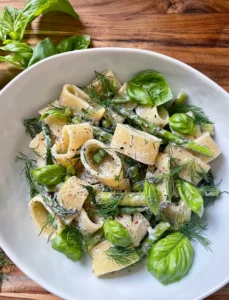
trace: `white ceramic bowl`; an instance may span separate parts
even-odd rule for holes
[[[93,275],[91,259],[84,259],[78,263],[73,263],[61,254],[51,249],[51,245],[46,242],[37,232],[30,218],[27,204],[29,200],[29,194],[27,185],[21,175],[21,165],[15,164],[15,157],[19,151],[26,153],[29,141],[22,124],[24,118],[32,117],[36,115],[39,108],[58,98],[63,84],[68,83],[82,85],[91,82],[94,70],[101,71],[108,68],[113,70],[121,81],[128,81],[135,73],[148,69],[152,69],[162,72],[168,81],[175,96],[182,87],[189,92],[191,103],[200,104],[215,123],[216,133],[216,140],[224,153],[212,163],[212,168],[216,178],[216,182],[223,178],[221,186],[223,190],[228,189],[229,175],[229,141],[227,137],[229,130],[229,98],[227,93],[215,83],[194,69],[176,60],[156,53],[134,49],[110,48],[100,48],[67,53],[49,58],[33,66],[15,78],[1,91],[0,98],[1,109],[0,114],[0,123],[1,133],[0,140],[1,148],[0,163],[1,167],[0,188],[0,245],[21,270],[46,289],[64,299],[85,300],[112,300],[167,299],[186,300],[201,299],[214,292],[229,281],[229,195],[223,194],[213,207],[209,208],[206,213],[206,217],[209,224],[207,233],[213,244],[211,252],[198,245],[195,246],[195,261],[189,274],[179,282],[168,286],[163,286],[148,273],[143,263],[121,272],[99,279]]]

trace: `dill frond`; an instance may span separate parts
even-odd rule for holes
[[[48,214],[47,219],[47,221],[43,226],[40,231],[38,236],[40,236],[43,231],[47,226],[51,226],[53,229],[53,231],[49,234],[47,242],[48,243],[52,237],[54,233],[57,229],[57,224],[55,224],[55,215],[53,216],[50,214]]]
[[[25,119],[23,123],[26,129],[26,134],[32,138],[33,138],[39,133],[43,130],[42,129],[41,125],[39,121],[39,118],[32,118],[30,119]]]
[[[100,205],[101,205],[98,210],[99,215],[105,218],[114,217],[118,215],[118,210],[119,212],[118,206],[119,202],[123,195],[119,194],[113,194],[112,197],[103,204],[101,202]]]
[[[18,160],[23,162],[25,165],[22,171],[23,175],[24,174],[27,181],[29,185],[30,189],[30,197],[33,198],[38,192],[36,186],[36,185],[31,174],[31,169],[32,171],[35,167],[35,160],[31,159],[27,159],[29,158],[24,154],[20,152],[19,153],[20,156],[16,156],[16,161]]]
[[[115,246],[117,247],[112,247],[105,251],[109,259],[114,260],[117,264],[124,265],[130,265],[136,263],[136,261],[140,259],[140,258],[136,249],[134,248],[127,248],[121,247]]]
[[[100,73],[95,71],[95,74],[96,78],[100,84],[102,89],[102,97],[105,98],[112,98],[117,95],[118,95],[118,92],[116,88],[115,89],[115,85],[110,82],[109,77],[107,77],[104,75]]]
[[[209,120],[208,116],[206,116],[206,115],[201,107],[187,104],[185,103],[180,104],[182,105],[177,105],[173,107],[173,105],[169,110],[169,114],[171,115],[175,113],[185,113],[192,112],[197,124],[205,123],[209,123],[212,124],[213,122]]]
[[[200,219],[199,220],[197,216],[193,216],[191,222],[189,223],[182,224],[179,231],[189,238],[189,240],[193,241],[195,243],[199,243],[207,249],[205,250],[210,250],[211,252],[211,248],[212,242],[207,238],[206,237],[204,231],[208,230],[207,229],[207,224],[203,222],[204,221]]]

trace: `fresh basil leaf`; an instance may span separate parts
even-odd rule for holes
[[[186,113],[174,113],[169,119],[169,124],[171,128],[180,133],[185,135],[189,134],[193,134],[196,129],[196,123],[194,119]]]
[[[40,121],[44,120],[44,119],[50,115],[53,115],[60,119],[64,121],[70,122],[72,117],[73,117],[73,113],[69,108],[63,107],[54,107],[45,111],[43,115],[40,117]]]
[[[127,87],[127,94],[132,100],[137,102],[141,104],[157,106],[162,104],[172,99],[173,95],[169,86],[164,77],[161,73],[154,71],[145,71],[138,74],[132,79],[128,82]]]
[[[8,55],[6,56],[0,56],[0,62],[6,62],[11,64],[17,67],[23,67],[24,65],[24,61],[21,56],[17,55]]]
[[[28,64],[28,67],[46,58],[57,54],[57,51],[56,47],[50,38],[47,38],[42,41],[40,41],[34,49],[33,55]]]
[[[197,188],[188,182],[181,180],[179,180],[177,184],[178,191],[181,198],[187,204],[191,210],[195,212],[199,217],[202,217],[204,210],[203,199],[200,193]]]
[[[144,189],[143,192],[145,197],[145,201],[146,203],[149,207],[152,212],[156,215],[158,214],[160,201],[160,192],[155,184],[145,181],[144,185]]]
[[[190,242],[187,237],[180,233],[176,232],[171,234],[164,238],[160,240],[155,244],[150,249],[147,261],[147,267],[149,272],[159,280],[162,284],[166,285],[171,283],[176,282],[183,278],[189,271],[193,263],[194,251]]]
[[[5,10],[0,11],[0,39],[3,40],[5,40],[9,35],[11,38],[16,40],[20,38],[21,24],[20,20],[22,13],[22,11],[18,9],[11,7],[6,6],[4,9]]]
[[[27,1],[24,8],[23,13],[27,18],[29,23],[33,20],[38,16],[42,14],[46,14],[55,11],[60,11],[69,14],[78,19],[79,17],[77,13],[74,10],[72,6],[68,0],[27,0]]]
[[[63,166],[56,164],[54,165],[47,165],[43,167],[38,168],[31,171],[31,175],[32,175],[35,181],[42,185],[47,185],[47,186],[51,185],[55,185],[63,181],[66,175],[66,170]]]
[[[33,49],[26,43],[24,43],[17,41],[12,41],[12,42],[7,44],[4,46],[0,47],[0,49],[5,51],[9,51],[13,53],[19,55],[17,56],[22,58],[21,62],[25,68],[27,66],[28,62],[31,58],[33,53]],[[23,64],[22,61],[22,60],[24,60]]]
[[[128,230],[121,224],[118,221],[114,220],[107,220],[104,222],[103,229],[105,238],[110,241],[113,245],[123,247],[127,247],[131,244],[133,243],[131,236]]]
[[[58,53],[61,53],[76,50],[87,49],[90,43],[90,36],[88,35],[78,35],[80,36],[75,36],[67,38],[63,40],[57,45],[57,49]]]

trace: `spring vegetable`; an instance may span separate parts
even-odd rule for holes
[[[191,267],[193,262],[194,252],[190,242],[187,237],[182,234],[177,232],[178,233],[173,233],[164,238],[160,240],[150,249],[147,261],[147,267],[149,272],[159,280],[162,284],[166,285],[171,283],[176,282],[183,278],[189,271]]]
[[[52,248],[57,251],[63,253],[66,257],[74,262],[76,262],[80,260],[83,251],[85,247],[84,237],[83,236],[77,228],[72,226],[66,226],[66,227],[52,242]]]
[[[167,222],[161,222],[153,229],[150,227],[148,230],[149,234],[145,239],[140,247],[142,254],[142,255],[147,254],[148,254],[148,252],[151,248],[153,244],[157,242],[157,240],[159,240],[166,231],[170,228],[170,224]]]
[[[209,132],[212,137],[214,134],[214,124],[210,123],[201,123],[200,126],[202,132]]]
[[[199,217],[202,217],[204,211],[203,200],[203,199],[200,193],[197,188],[188,182],[181,180],[179,180],[177,184],[178,191],[181,198],[185,203],[187,203],[191,210],[195,212]]]
[[[145,71],[138,74],[128,82],[127,87],[127,93],[131,100],[138,102],[140,104],[146,104],[156,106],[160,105],[172,99],[173,96],[170,88],[164,77],[161,73],[153,71]]]
[[[48,165],[44,167],[38,168],[31,171],[31,173],[35,181],[42,185],[55,185],[61,182],[62,182],[66,175],[66,170],[63,166],[56,164],[54,165]]]
[[[111,120],[105,119],[102,121],[102,126],[105,128],[110,128],[112,125],[110,121]]]
[[[101,164],[104,160],[106,156],[106,151],[102,149],[98,150],[93,156],[93,161],[97,164]]]
[[[125,206],[146,206],[145,202],[145,198],[143,194],[142,196],[142,193],[133,193],[129,192],[124,193],[106,192],[98,192],[96,195],[96,201],[98,205],[106,205],[106,204],[111,202],[112,199],[117,198],[118,198],[118,204],[116,205]]]
[[[194,119],[187,114],[183,113],[176,113],[171,116],[169,120],[169,125],[170,123],[171,128],[180,133],[185,135],[189,134],[191,135],[196,129],[196,125]]]
[[[143,193],[145,197],[145,201],[147,205],[148,205],[150,209],[154,214],[155,215],[157,215],[159,210],[160,198],[160,192],[155,184],[150,183],[146,181],[145,181],[144,185],[144,189]]]
[[[129,167],[126,174],[127,178],[132,179],[130,180],[134,183],[138,181],[139,181],[140,175],[138,165],[133,166]]]
[[[173,109],[174,107],[182,104],[186,101],[187,97],[187,93],[182,89],[181,89],[176,98],[172,104]]]
[[[103,227],[105,238],[110,241],[113,245],[123,247],[128,247],[131,243],[132,245],[132,239],[128,230],[121,224],[118,221],[114,220],[107,220],[106,222],[105,220]]]

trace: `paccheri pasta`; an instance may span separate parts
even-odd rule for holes
[[[147,256],[147,268],[163,285],[180,280],[187,274],[193,262],[193,248],[190,241],[199,240],[207,249],[211,242],[200,234],[204,208],[213,202],[220,193],[219,189],[215,186],[209,163],[222,152],[213,139],[213,124],[200,109],[186,103],[186,95],[183,91],[175,100],[167,82],[161,73],[153,71],[145,71],[138,74],[128,82],[121,84],[112,71],[108,70],[101,73],[95,72],[96,77],[91,83],[81,87],[70,84],[64,84],[59,100],[53,102],[40,110],[40,118],[24,123],[33,127],[32,133],[37,132],[29,146],[36,156],[36,164],[23,155],[26,165],[26,174],[29,181],[31,198],[29,205],[31,216],[41,235],[51,241],[53,249],[62,253],[74,262],[79,260],[83,252],[89,252],[93,262],[93,268],[95,276],[101,276],[124,268],[140,261],[142,257]]]

